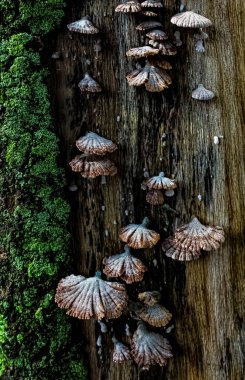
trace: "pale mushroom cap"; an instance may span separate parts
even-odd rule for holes
[[[161,22],[153,20],[148,20],[150,21],[145,21],[139,24],[136,28],[136,30],[144,31],[147,30],[156,28],[160,27],[161,29],[163,26]]]
[[[145,227],[144,222],[144,220],[142,224],[130,224],[125,227],[120,229],[119,234],[119,238],[126,243],[131,247],[135,249],[146,248],[151,248],[155,245],[156,245],[160,238],[160,235],[154,231],[147,228]]]
[[[185,11],[187,12],[182,12],[175,15],[171,18],[171,23],[172,23],[180,27],[195,28],[203,28],[208,27],[212,25],[212,22],[207,18],[196,13],[192,11]]]
[[[177,50],[175,46],[171,43],[168,41],[161,41],[161,42],[154,40],[149,40],[148,44],[152,46],[155,48],[159,49],[159,54],[172,56],[177,54]]]
[[[80,137],[76,142],[76,145],[79,150],[85,153],[103,155],[107,153],[111,153],[115,151],[117,149],[117,145],[112,142],[112,141],[105,138],[93,132],[87,132],[85,136]]]
[[[148,11],[141,11],[140,14],[147,17],[156,17],[159,15],[157,13],[150,11],[146,10]]]
[[[149,56],[156,55],[160,52],[159,51],[158,49],[155,49],[149,46],[141,46],[143,47],[132,48],[127,51],[126,54],[128,57],[137,58],[147,57]]]
[[[201,84],[199,84],[197,88],[192,92],[192,98],[199,100],[204,100],[204,101],[213,99],[215,95],[213,91],[209,90],[208,90]]]
[[[99,157],[95,155],[77,155],[69,164],[71,167],[73,171],[78,172],[84,177],[94,178],[98,176],[104,176],[108,175],[113,176],[117,173],[117,169],[114,163],[107,158],[105,157]]]
[[[70,275],[60,281],[56,290],[55,301],[58,305],[58,306],[67,310],[67,314],[82,319],[86,319],[95,318],[99,320],[103,318],[117,318],[121,315],[124,308],[126,307],[128,299],[124,285],[116,282],[107,282],[97,277],[87,278],[80,276]]]
[[[113,358],[113,362],[118,363],[122,363],[126,361],[131,360],[131,356],[130,351],[128,347],[122,343],[118,341],[114,341]]]
[[[163,4],[158,0],[147,0],[143,2],[142,1],[141,6],[143,8],[163,8]]]
[[[115,12],[130,13],[136,13],[141,11],[141,4],[135,1],[129,1],[122,4],[120,4],[115,8]]]
[[[160,205],[164,203],[164,197],[161,191],[159,190],[150,190],[146,195],[146,201],[151,204],[156,205]]]
[[[67,25],[67,28],[71,31],[80,32],[78,33],[87,34],[95,34],[99,33],[99,32],[98,28],[94,27],[94,26],[87,16],[85,16],[85,17],[79,20],[74,22]]]
[[[170,190],[176,188],[177,186],[175,182],[175,180],[170,179],[166,177],[165,177],[163,172],[160,172],[158,176],[151,177],[151,178],[146,181],[146,185],[147,185],[149,189],[155,189],[162,190],[160,189]]]
[[[154,29],[152,30],[145,35],[152,40],[162,41],[163,40],[167,40],[168,38],[168,36],[164,31],[156,29]]]
[[[158,304],[154,304],[156,305],[150,306],[145,305],[138,313],[138,316],[145,322],[146,322],[151,325],[157,327],[162,327],[167,325],[170,321],[172,317],[172,315],[167,309],[162,306]]]
[[[84,77],[78,84],[78,86],[82,92],[101,92],[102,90],[101,86],[88,74],[86,73]]]

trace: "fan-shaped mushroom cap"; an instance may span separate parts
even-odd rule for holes
[[[142,15],[148,17],[156,17],[159,15],[157,13],[150,11],[143,11],[139,13]]]
[[[73,171],[78,172],[84,177],[94,178],[98,176],[103,176],[108,175],[113,176],[117,173],[117,169],[113,162],[108,159],[109,158],[103,157],[99,157],[95,155],[78,155],[69,163]]]
[[[67,309],[67,314],[82,319],[89,319],[93,317],[99,320],[103,318],[117,318],[121,315],[124,308],[126,307],[128,299],[125,286],[116,282],[108,282],[103,280],[98,277],[92,277],[87,279],[83,276],[70,275],[61,280],[59,283],[56,291],[55,300],[59,307]]]
[[[104,258],[103,263],[105,267],[103,271],[108,277],[121,277],[126,283],[130,284],[138,281],[142,281],[144,274],[147,270],[147,267],[143,264],[141,260],[138,259],[131,255],[129,246],[125,245],[124,249],[126,250],[123,253],[111,256],[108,258]]]
[[[102,90],[102,89],[98,83],[88,74],[86,73],[84,77],[78,84],[78,86],[82,92],[101,92]]]
[[[149,368],[150,365],[157,365],[164,366],[167,364],[167,360],[173,356],[171,351],[171,347],[168,341],[159,334],[154,333],[147,330],[145,324],[139,321],[137,329],[133,336],[132,340],[132,349],[131,353],[134,360],[140,367]]]
[[[81,19],[72,23],[67,25],[67,28],[71,31],[80,32],[78,33],[87,34],[95,34],[99,33],[99,30],[95,27],[94,26],[90,20],[91,19],[87,16],[86,16]]]
[[[105,138],[93,132],[87,132],[86,135],[81,137],[76,141],[76,145],[79,150],[85,153],[90,154],[94,154],[103,155],[107,153],[107,152],[111,153],[117,149],[117,146],[112,141]]]
[[[145,31],[145,30],[154,29],[159,27],[163,27],[162,23],[158,21],[154,20],[147,20],[149,21],[145,21],[139,24],[136,28],[136,30]]]
[[[148,44],[154,47],[154,48],[159,49],[159,53],[165,55],[171,55],[169,56],[175,55],[177,54],[177,50],[175,46],[171,43],[168,41],[163,41],[159,42],[155,40],[149,40]]]
[[[118,363],[122,363],[126,361],[131,360],[131,356],[129,348],[127,346],[120,342],[114,337],[113,336],[112,340],[114,344],[113,355],[113,362]]]
[[[145,35],[152,40],[155,40],[160,41],[168,39],[168,36],[164,31],[156,29],[154,29],[152,30]]]
[[[201,100],[205,101],[213,99],[215,95],[211,90],[207,90],[202,84],[199,84],[197,88],[192,92],[192,98],[199,100]]]
[[[154,231],[147,228],[147,227],[149,223],[148,217],[144,218],[142,224],[130,224],[120,230],[119,234],[119,238],[124,242],[128,244],[131,247],[135,249],[146,248],[151,248],[155,245],[156,245],[160,238],[160,235]]]
[[[143,8],[163,8],[163,4],[158,0],[147,0],[143,2],[142,1],[141,6]]]
[[[183,261],[187,261],[199,258],[202,250],[209,251],[218,249],[220,247],[220,243],[224,242],[225,238],[223,229],[219,226],[213,227],[209,226],[205,226],[199,222],[199,220],[195,217],[190,223],[182,226],[177,229],[173,237],[169,237],[163,242],[162,247],[166,255],[174,259]]]
[[[158,304],[161,298],[161,295],[159,291],[147,291],[138,294],[138,299],[146,304],[146,305],[151,306]]]
[[[151,325],[157,327],[162,327],[167,325],[171,319],[172,318],[172,314],[165,308],[158,304],[154,304],[156,305],[150,306],[145,305],[137,314],[144,322],[146,322]]]
[[[142,47],[132,48],[127,51],[126,54],[128,57],[137,58],[141,58],[150,56],[154,55],[156,55],[160,52],[159,51],[158,49],[155,49],[149,46],[144,46]]]
[[[160,172],[158,176],[151,177],[150,179],[146,180],[146,185],[147,185],[149,189],[159,189],[157,190],[165,189],[167,190],[176,188],[177,186],[174,180],[165,177],[163,172]]]
[[[149,74],[147,82],[145,83],[145,87],[147,91],[152,92],[159,92],[164,90],[164,89],[169,87],[169,86],[172,82],[171,77],[163,70],[154,66],[149,66]]]
[[[171,18],[171,23],[172,23],[180,27],[195,28],[203,28],[208,27],[212,25],[212,22],[207,18],[196,13],[192,11],[185,11],[187,12],[182,12],[175,15]]]
[[[127,75],[127,79],[129,86],[133,86],[138,87],[144,84],[148,79],[148,71],[147,71],[143,69],[137,69]]]
[[[155,57],[149,57],[148,59],[148,63],[153,66],[157,66],[161,68],[166,70],[170,70],[172,69],[172,65],[167,61],[161,58]]]
[[[162,192],[159,190],[150,190],[146,195],[146,201],[151,204],[154,205],[160,205],[164,203],[164,198]]]
[[[116,7],[115,12],[130,13],[136,13],[141,11],[141,4],[135,1],[129,1],[122,4],[120,4]]]

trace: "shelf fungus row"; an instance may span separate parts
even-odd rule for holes
[[[79,172],[82,177],[89,178],[94,178],[98,176],[113,176],[117,173],[117,169],[114,163],[106,157],[104,157],[105,154],[114,152],[117,148],[116,144],[109,140],[95,133],[91,132],[87,132],[84,136],[80,137],[76,142],[76,146],[83,153],[75,157],[70,163],[71,169],[75,172]]]

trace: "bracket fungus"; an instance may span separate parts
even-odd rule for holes
[[[105,157],[99,157],[95,155],[89,155],[84,154],[80,155],[77,155],[69,164],[74,172],[80,172],[81,176],[87,178],[94,178],[98,176],[107,176],[105,175],[113,176],[117,173],[117,169],[114,163],[107,158]]]
[[[170,321],[172,317],[172,315],[167,309],[162,306],[158,304],[154,304],[156,305],[148,306],[150,305],[145,305],[139,310],[138,315],[143,321],[155,327],[163,327],[167,325]]]
[[[135,257],[131,254],[129,246],[125,245],[123,253],[111,256],[107,258],[104,258],[103,263],[105,266],[103,272],[109,277],[121,277],[126,283],[130,284],[134,282],[142,281],[144,274],[147,270],[147,268],[142,262],[142,261]]]
[[[169,358],[173,357],[172,353],[172,349],[167,339],[163,338],[160,334],[155,333],[148,330],[143,322],[138,322],[138,326],[133,336],[132,341],[132,349],[131,354],[134,360],[141,368],[145,369],[149,369],[149,365],[156,365],[165,366]]]
[[[166,71],[160,68],[154,67],[156,66],[151,65],[147,62],[144,68],[138,70],[138,72],[135,70],[129,74],[128,73],[127,78],[129,86],[134,86],[139,87],[137,86],[145,85],[146,90],[150,92],[158,92],[163,91],[166,87],[167,89],[172,82],[171,78]]]
[[[170,19],[171,23],[176,25],[180,27],[191,28],[203,28],[212,26],[212,22],[207,18],[196,13],[192,11],[185,11],[187,12],[182,12],[175,15]]]
[[[136,13],[141,11],[141,4],[139,2],[135,1],[129,1],[118,5],[115,9],[115,12],[130,13]]]
[[[155,49],[149,46],[143,46],[142,47],[132,48],[130,49],[126,52],[126,56],[139,59],[140,58],[148,57],[149,56],[156,55],[160,52],[159,51],[158,49]]]
[[[109,318],[107,319],[117,318],[122,314],[123,310],[127,305],[128,297],[126,292],[125,285],[115,282],[108,282],[101,279],[99,271],[94,277],[86,278],[81,275],[71,275],[66,277],[59,282],[56,292],[55,301],[61,309],[62,308],[67,309],[67,314],[81,319],[87,319],[94,318],[100,320],[103,318]]]
[[[177,187],[175,180],[170,179],[166,177],[165,176],[164,172],[160,172],[158,176],[155,176],[150,178],[145,182],[147,187],[150,189],[155,189],[160,190],[162,189],[169,190],[173,189]]]
[[[144,8],[163,8],[163,4],[158,0],[145,0],[145,1],[141,3],[141,7]]]
[[[155,29],[161,27],[159,28],[163,28],[163,26],[161,22],[154,20],[147,20],[149,21],[145,21],[136,26],[136,30],[144,31],[146,30]]]
[[[161,58],[155,57],[149,57],[148,59],[148,63],[151,65],[159,67],[165,70],[170,70],[172,69],[172,65],[167,61]]]
[[[183,261],[188,261],[199,258],[201,254],[201,250],[207,251],[216,250],[219,248],[221,243],[225,240],[223,228],[218,226],[212,227],[201,224],[199,220],[195,216],[190,223],[183,225],[177,229],[173,237],[169,237],[163,242],[162,247],[163,250],[167,256],[173,259]]]
[[[159,54],[172,56],[177,54],[177,50],[176,48],[171,42],[167,41],[161,41],[161,42],[154,40],[149,40],[148,44],[155,48],[159,50]]]
[[[71,31],[80,32],[78,33],[87,34],[95,34],[99,33],[99,29],[94,26],[91,21],[89,17],[90,16],[86,16],[81,19],[77,21],[71,23],[67,25],[67,28]]]
[[[125,227],[120,229],[119,233],[119,237],[122,241],[126,243],[131,247],[135,249],[148,248],[152,248],[160,239],[160,235],[154,231],[147,228],[150,222],[148,218],[146,217],[142,220],[142,224],[130,224]]]
[[[146,201],[151,204],[154,205],[160,205],[164,203],[164,197],[161,191],[159,190],[151,190],[147,192],[146,197]]]
[[[113,336],[112,339],[114,345],[113,354],[113,362],[118,363],[122,363],[126,361],[131,360],[131,356],[129,348],[127,346],[120,342]]]
[[[138,299],[143,302],[147,305],[150,306],[154,306],[152,305],[158,304],[161,298],[161,295],[159,291],[146,291],[138,294]]]
[[[117,149],[117,145],[110,140],[107,139],[93,132],[87,132],[84,136],[80,137],[76,142],[76,145],[79,150],[87,154],[92,154],[103,155],[107,153],[111,153],[115,151]]]
[[[142,11],[141,10],[140,15],[148,17],[156,17],[159,15],[157,13],[150,11]]]
[[[156,29],[154,29],[152,30],[146,34],[147,37],[152,40],[162,41],[163,40],[167,40],[168,38],[168,36],[164,31]]]
[[[192,97],[193,99],[205,101],[213,99],[215,95],[213,91],[209,90],[206,89],[203,85],[204,84],[199,84],[197,88],[192,92]]]
[[[81,92],[90,92],[94,93],[101,92],[102,90],[101,86],[87,73],[86,73],[83,79],[78,83],[78,87],[80,88]]]

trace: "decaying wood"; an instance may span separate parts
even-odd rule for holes
[[[149,269],[142,282],[137,287],[137,292],[160,289],[162,293],[162,303],[173,315],[174,330],[169,338],[173,349],[174,357],[164,369],[155,367],[149,372],[139,372],[133,362],[120,366],[112,362],[112,343],[105,333],[103,337],[102,359],[97,355],[96,342],[99,332],[94,321],[81,321],[81,333],[85,340],[84,348],[90,380],[132,380],[141,379],[196,380],[240,380],[245,378],[242,350],[244,350],[244,296],[242,292],[244,277],[244,258],[242,254],[244,239],[244,197],[241,190],[244,186],[244,130],[242,115],[245,97],[244,74],[244,1],[214,0],[186,1],[188,10],[193,9],[213,21],[214,26],[208,29],[209,39],[205,40],[205,53],[196,53],[194,35],[197,31],[188,29],[180,30],[183,43],[177,56],[170,58],[173,68],[173,86],[161,93],[149,93],[143,88],[130,88],[125,76],[135,68],[133,60],[126,57],[126,52],[131,48],[144,45],[143,33],[134,29],[142,20],[139,15],[116,14],[115,9],[119,1],[67,1],[66,16],[59,31],[47,41],[50,57],[55,50],[61,53],[61,59],[52,60],[50,84],[55,123],[61,142],[62,162],[67,168],[68,186],[74,179],[79,191],[70,193],[72,209],[70,224],[73,237],[73,251],[77,264],[77,273],[91,277],[97,269],[101,269],[103,257],[123,249],[118,237],[119,229],[129,223],[138,223],[146,214],[153,221],[150,226],[164,237],[172,233],[171,228],[189,221],[192,215],[197,215],[204,224],[219,225],[225,229],[226,241],[219,250],[202,256],[198,261],[182,264],[166,258],[160,250],[160,245],[146,253],[140,252],[139,257]],[[68,164],[78,153],[74,142],[87,130],[96,132],[118,144],[118,150],[109,155],[118,168],[118,175],[107,179],[105,184],[101,184],[101,178],[87,179],[71,171]],[[176,177],[178,185],[175,198],[168,198],[169,209],[150,205],[145,200],[145,194],[141,189],[144,169],[152,176],[162,171],[170,178]],[[92,21],[101,31],[101,35],[87,36],[68,31],[66,25],[87,14],[92,17]],[[99,94],[81,94],[77,84],[87,71],[102,85],[103,91]],[[166,0],[161,15],[165,31],[171,36],[178,28],[170,24],[170,17],[179,12],[178,3]],[[210,102],[200,102],[191,98],[191,94],[200,82],[217,95]],[[125,339],[125,321],[120,324],[121,338]],[[220,136],[220,144],[214,144],[214,136]],[[178,218],[170,209],[179,211]],[[153,258],[158,262],[157,266],[153,264]]]

